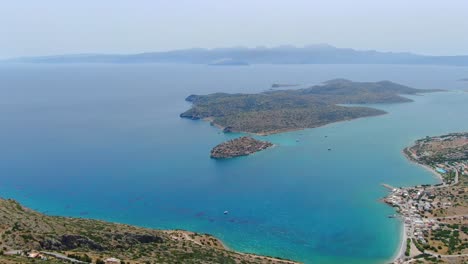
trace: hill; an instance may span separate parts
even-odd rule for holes
[[[15,201],[0,199],[0,241],[2,248],[0,256],[0,263],[30,263],[29,258],[17,256],[5,256],[8,252],[20,250],[25,251],[36,250],[49,255],[56,255],[71,256],[72,258],[95,262],[98,258],[103,259],[111,257],[117,258],[128,263],[279,263],[295,263],[295,262],[231,251],[224,247],[221,241],[210,235],[178,230],[157,230],[88,219],[47,216],[24,207]],[[49,263],[58,263],[59,258],[49,257]]]

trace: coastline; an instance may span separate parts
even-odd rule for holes
[[[408,155],[408,153],[411,153],[410,148],[411,147],[406,147],[402,152],[406,159],[412,163],[417,165],[432,173],[436,178],[440,180],[440,184],[441,182],[442,184],[443,180],[442,176],[438,173],[432,168],[424,164],[417,162],[414,157]]]
[[[265,263],[280,264],[299,264],[300,262],[279,257],[236,251],[226,246],[222,240],[212,235],[179,229],[171,230],[148,228],[121,223],[85,218],[47,215],[25,207],[15,200],[0,198],[0,225],[6,227],[20,225],[21,229],[11,228],[9,233],[3,235],[0,239],[4,251],[11,252],[23,252],[16,256],[27,257],[27,252],[50,252],[58,255],[73,252],[86,254],[94,258],[102,258],[102,255],[109,257],[117,257],[121,259],[133,259],[134,256],[124,249],[144,247],[152,243],[160,244],[152,250],[166,256],[168,260],[178,262],[180,254],[184,254],[186,247],[197,251],[201,260],[206,260],[206,263],[217,263],[212,261],[212,255],[217,254],[229,258],[236,263],[250,263],[261,264]],[[14,238],[26,231],[31,237],[26,240],[18,240]],[[151,255],[138,256],[148,262],[158,259]],[[86,242],[84,246],[79,243],[68,243],[74,239]],[[108,241],[117,241],[121,242],[118,247]],[[58,241],[52,246],[43,241]],[[48,223],[43,226],[36,224],[41,222]],[[30,223],[36,223],[35,229]],[[68,240],[60,239],[64,237]],[[169,250],[165,247],[173,249]]]
[[[256,257],[272,261],[280,262],[282,264],[296,264],[301,263],[295,261],[272,256],[255,254],[256,253],[241,252],[230,248],[220,239],[216,237],[209,234],[203,234],[206,236],[214,238],[218,243],[213,247],[227,251],[231,252],[231,253],[245,256],[250,257]],[[182,239],[190,241],[203,247],[203,244],[196,240],[191,238],[190,236],[197,233],[192,231],[184,230],[161,230],[161,231],[170,235],[176,234],[180,236],[174,239]]]
[[[409,227],[403,220],[403,225],[401,229],[402,229],[400,235],[400,245],[398,249],[395,253],[390,260],[390,263],[394,263],[398,261],[399,259],[403,258],[406,250],[407,238],[407,232],[409,231]]]
[[[411,231],[409,225],[404,222],[403,216],[399,210],[397,210],[397,214],[398,214],[402,224],[400,238],[400,245],[398,249],[390,260],[390,263],[399,263],[405,257],[405,253],[407,244],[407,238],[408,238],[407,234]],[[412,156],[412,152],[410,150],[411,147],[406,147],[401,151],[408,161],[419,166],[432,173],[438,179],[443,183],[443,179],[441,175],[437,173],[434,169],[424,164],[417,162],[415,158]]]
[[[466,181],[460,180],[458,175],[463,174],[464,167],[466,171],[466,160],[463,161],[463,156],[449,165],[448,171],[452,171],[454,179],[447,180],[442,174],[436,171],[435,167],[439,166],[439,163],[444,163],[443,159],[439,158],[434,167],[433,163],[428,163],[421,160],[419,154],[421,149],[412,150],[419,147],[419,141],[416,141],[413,146],[405,147],[402,151],[403,154],[410,162],[415,163],[437,177],[441,183],[427,184],[422,184],[414,186],[398,187],[398,188],[385,184],[382,185],[390,190],[383,200],[388,205],[394,207],[403,224],[402,229],[403,233],[400,236],[400,245],[390,261],[390,263],[408,263],[419,258],[464,258],[467,254],[462,254],[463,247],[459,249],[458,254],[452,254],[452,250],[456,250],[457,241],[449,245],[444,242],[435,247],[434,241],[442,241],[439,235],[432,236],[434,231],[442,230],[450,235],[451,233],[456,234],[464,231],[459,231],[457,225],[450,225],[455,219],[459,218],[461,222],[455,222],[462,225],[464,217],[463,211],[453,212],[447,216],[436,215],[443,209],[461,206],[457,204],[452,207],[452,198],[454,193],[463,194],[463,186],[458,185],[460,181],[466,185]],[[409,256],[405,255],[408,244],[407,239],[411,239],[409,251]],[[454,136],[452,134],[437,137],[433,137],[437,140],[449,136]],[[444,247],[447,247],[447,251],[440,252]],[[458,146],[448,145],[453,149]],[[447,218],[446,222],[440,219]],[[457,187],[461,187],[458,189],[452,189]],[[433,210],[439,210],[434,213]],[[448,219],[452,219],[451,223]]]

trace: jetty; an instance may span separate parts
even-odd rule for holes
[[[387,189],[392,190],[396,189],[396,188],[388,184],[384,183],[380,184]]]

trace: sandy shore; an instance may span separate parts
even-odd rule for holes
[[[407,242],[407,233],[409,230],[409,226],[405,223],[403,218],[403,225],[402,230],[400,236],[400,245],[399,249],[392,258],[390,262],[391,263],[398,263],[399,260],[405,257],[406,246]]]
[[[433,174],[436,178],[440,180],[441,184],[443,182],[443,178],[442,177],[439,173],[429,166],[425,165],[418,162],[417,161],[414,157],[408,155],[407,153],[411,151],[409,151],[409,146],[402,151],[402,152],[407,159],[411,162],[417,165],[422,167]]]
[[[405,222],[404,224],[404,219],[402,219],[403,223],[402,232],[400,236],[400,246],[398,250],[393,257],[390,262],[393,263],[399,263],[405,256],[406,247],[407,241],[407,234],[410,230],[409,231],[409,227]],[[406,147],[402,152],[405,157],[411,162],[420,166],[430,172],[438,179],[442,182],[443,182],[443,180],[442,176],[429,166],[420,163],[413,157],[409,147]]]
[[[404,221],[404,219],[402,219],[403,223],[402,232],[401,230],[400,239],[400,245],[398,249],[393,256],[390,261],[390,263],[399,263],[405,256],[406,247],[407,241],[407,234],[409,231],[409,227]],[[405,157],[411,162],[420,166],[429,171],[433,174],[439,179],[442,180],[442,178],[438,173],[428,166],[418,163],[414,157],[408,155],[411,153],[411,152],[407,146],[402,152]]]
[[[441,184],[443,181],[443,177],[437,172],[432,168],[426,165],[415,162],[413,162],[419,165],[427,170],[433,174],[436,178],[440,180]]]

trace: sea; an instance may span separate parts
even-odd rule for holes
[[[270,65],[224,66],[159,64],[0,64],[0,197],[17,199],[26,206],[46,214],[98,219],[160,229],[184,229],[211,234],[221,239],[230,249],[297,260],[306,263],[388,263],[399,249],[402,221],[388,217],[396,212],[380,201],[388,192],[381,184],[385,183],[395,186],[439,183],[438,179],[430,172],[406,160],[401,149],[422,137],[468,130],[468,82],[458,81],[468,77],[468,67],[385,65]],[[410,96],[412,103],[371,105],[389,112],[385,115],[336,123],[317,128],[257,137],[274,143],[275,147],[249,156],[226,160],[214,160],[209,157],[211,147],[242,134],[225,134],[207,122],[182,119],[178,115],[191,107],[184,99],[189,95],[219,92],[236,93],[255,93],[269,90],[273,83],[298,84],[300,89],[335,78],[344,78],[356,81],[372,81],[389,80],[416,88],[448,90],[443,92]]]

